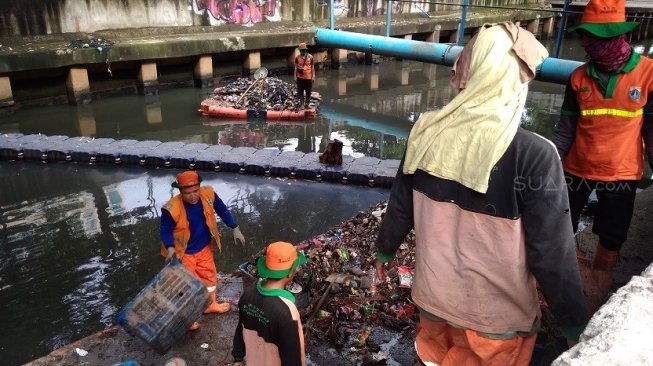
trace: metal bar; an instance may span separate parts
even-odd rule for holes
[[[330,8],[329,19],[330,29],[333,30],[335,29],[335,24],[334,5],[334,0],[330,0]]]
[[[563,7],[563,11],[557,35],[556,42],[554,50],[553,57],[558,58],[560,53],[560,48],[562,43],[563,37],[565,31],[567,19],[567,11],[569,7],[570,0],[565,0]]]
[[[393,1],[389,0],[387,2],[386,17],[385,37],[390,37],[391,22],[392,6],[392,2]]]
[[[452,66],[463,47],[455,45],[425,42],[358,33],[325,29],[316,29],[316,44],[323,47],[340,48],[363,52],[370,52],[375,54],[448,66]],[[537,80],[562,84],[566,83],[572,71],[580,66],[582,62],[549,57],[538,67]]]
[[[469,5],[469,0],[464,0],[463,3],[461,13],[461,20],[459,24],[458,36],[458,40],[457,45],[462,46],[463,45],[463,41],[465,29],[467,13],[467,9]]]

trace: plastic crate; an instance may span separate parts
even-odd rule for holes
[[[199,318],[210,302],[209,296],[205,286],[176,259],[164,267],[123,309],[119,314],[118,321],[128,332],[141,338],[162,355],[181,338],[193,322]]]

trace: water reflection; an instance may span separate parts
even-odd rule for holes
[[[117,169],[110,167],[83,167],[73,164],[50,164],[44,165],[29,163],[0,163],[0,322],[5,330],[0,335],[0,356],[5,364],[18,364],[46,354],[50,351],[114,323],[116,313],[162,266],[159,250],[158,227],[160,208],[175,192],[170,185],[175,172],[171,170]],[[329,227],[387,198],[388,190],[297,181],[204,172],[204,181],[214,187],[238,221],[248,241],[246,248],[235,248],[229,229],[220,223],[225,248],[217,258],[219,270],[230,272],[269,242],[279,240],[297,242],[326,231]]]

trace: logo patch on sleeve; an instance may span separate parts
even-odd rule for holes
[[[631,86],[629,90],[629,98],[634,101],[636,101],[640,100],[641,94],[641,87],[639,87]]]

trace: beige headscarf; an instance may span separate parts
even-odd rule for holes
[[[535,75],[535,69],[549,54],[531,33],[510,23],[502,23],[494,25],[485,25],[460,54],[456,63],[467,58],[452,79],[452,85],[465,87],[454,99],[441,110],[424,113],[414,125],[409,138],[403,172],[410,175],[419,169],[437,177],[456,181],[469,188],[486,194],[491,170],[504,153],[513,139],[519,126],[528,90],[527,84]]]

